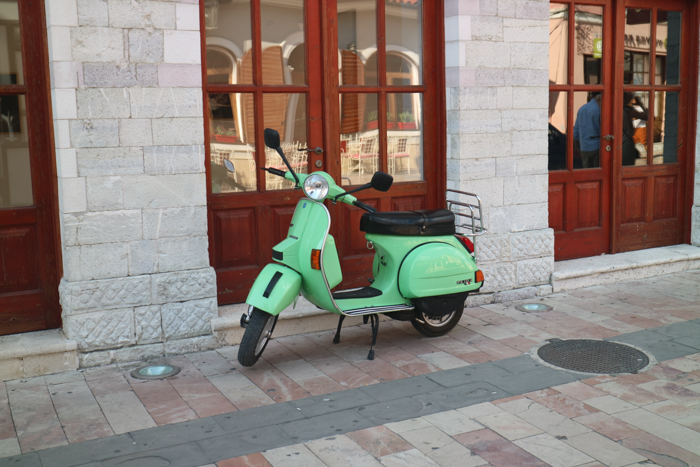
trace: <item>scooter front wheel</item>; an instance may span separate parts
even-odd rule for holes
[[[259,359],[266,347],[271,337],[275,327],[278,316],[273,316],[257,308],[253,308],[250,318],[243,337],[239,347],[238,360],[241,365],[247,367],[253,366]]]
[[[441,316],[431,316],[428,312],[420,311],[420,318],[413,319],[411,322],[414,328],[423,335],[429,337],[437,337],[445,335],[457,325],[463,313],[464,307],[462,304],[462,306],[448,314]]]

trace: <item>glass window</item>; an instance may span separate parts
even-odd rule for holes
[[[644,84],[649,84],[649,68],[651,38],[651,10],[631,8],[626,8],[625,39],[624,83],[637,85]]]
[[[394,93],[387,95],[387,158],[388,170],[397,182],[423,180],[422,128],[422,95],[418,93]],[[393,117],[393,122],[389,120],[389,116]]]
[[[550,3],[550,11],[549,38],[550,42],[549,49],[549,76],[550,84],[567,84],[568,76],[568,28],[568,6],[563,4]]]
[[[379,168],[379,119],[377,94],[365,94],[345,93],[340,95],[341,103],[340,107],[341,141],[341,171],[342,185],[360,185],[369,182],[374,174]]]
[[[376,50],[376,9],[374,5],[364,1],[356,0],[338,0],[337,4],[338,18],[338,45],[340,53],[340,85],[377,85],[377,73],[376,60],[368,63],[367,58],[373,55]]]
[[[600,168],[601,125],[601,108],[602,94],[594,92],[574,92],[574,125],[573,129],[574,147],[574,158],[573,165],[574,169]]]
[[[567,153],[568,149],[567,140],[567,92],[549,92],[549,114],[548,137],[548,155],[549,153],[548,167],[550,171],[559,170],[565,170],[567,167]]]
[[[622,166],[643,165],[647,165],[648,128],[647,130],[648,113],[649,92],[623,92],[623,111],[622,116],[623,120],[622,125],[623,130],[622,153]]]
[[[26,103],[24,95],[0,95],[0,208],[4,208],[33,205],[33,197],[27,124],[26,117]]]
[[[659,10],[657,14],[656,42],[657,68],[656,72],[657,78],[657,84],[679,84],[681,43],[681,12],[665,11]]]
[[[386,59],[387,85],[399,84],[394,82],[397,63],[400,67],[401,73],[407,74],[411,84],[418,85],[422,83],[422,10],[423,4],[422,0],[413,0],[409,2],[397,2],[393,0],[385,0],[385,26],[387,61]],[[395,58],[399,52],[403,57],[403,61],[398,61],[394,58],[390,59],[390,54],[394,53]]]
[[[308,152],[304,150],[307,146],[306,109],[306,94],[296,93],[266,93],[263,97],[264,127],[276,130],[280,133],[281,146],[288,161],[295,172],[300,173],[308,173]],[[266,172],[266,190],[273,190],[292,189],[294,184],[278,176]],[[266,159],[265,166],[277,168],[284,171],[288,170],[278,153],[274,149],[265,148]]]
[[[306,84],[305,53],[298,53],[294,64],[289,63],[290,55],[293,49],[298,48],[303,51],[305,41],[304,20],[304,2],[296,0],[261,0],[261,24],[263,84],[268,85],[293,84]]]
[[[209,94],[209,103],[210,113],[209,120],[212,186],[212,193],[225,193],[230,192],[253,191],[257,190],[257,183],[255,159],[255,141],[254,130],[255,124],[253,94],[232,93],[230,94]],[[231,161],[231,165],[227,167],[225,160]]]
[[[250,0],[241,0],[234,2],[205,2],[205,11],[207,74],[208,83],[233,84],[253,84],[253,61]]]
[[[603,27],[603,7],[575,5],[574,62],[574,84],[598,84],[602,83]]]
[[[654,106],[653,155],[653,164],[657,165],[677,162],[678,129],[679,109],[679,92],[656,92]]]
[[[24,84],[20,33],[18,3],[17,0],[5,0],[0,3],[0,84],[6,85],[13,84]]]

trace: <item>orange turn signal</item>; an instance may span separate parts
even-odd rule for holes
[[[320,270],[321,269],[320,265],[321,257],[321,250],[315,249],[313,249],[311,255],[311,265],[312,269]]]
[[[484,276],[482,271],[481,270],[477,270],[475,274],[475,282],[483,282],[484,280]]]

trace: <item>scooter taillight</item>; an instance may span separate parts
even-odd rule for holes
[[[455,235],[455,236],[465,247],[470,254],[473,254],[474,250],[474,245],[472,241],[468,238],[465,236],[459,235]]]

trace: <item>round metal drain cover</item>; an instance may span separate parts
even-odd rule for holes
[[[565,369],[587,373],[610,374],[635,373],[649,364],[649,359],[647,355],[633,347],[618,343],[605,341],[581,339],[575,340],[550,339],[548,343],[538,349],[538,356],[547,363]]]

